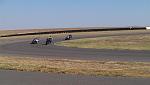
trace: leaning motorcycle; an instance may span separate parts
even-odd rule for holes
[[[31,43],[32,44],[38,44],[39,43],[39,39],[38,38],[34,38]]]

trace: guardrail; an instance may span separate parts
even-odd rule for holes
[[[117,27],[119,28],[107,28],[95,29],[97,28],[93,29],[84,29],[70,30],[56,31],[43,32],[29,33],[21,33],[17,34],[5,35],[0,36],[1,37],[6,37],[19,36],[32,35],[46,34],[53,34],[64,33],[68,33],[81,32],[88,32],[101,31],[111,31],[124,30],[146,30],[146,27],[121,27],[123,28],[119,27],[121,28]]]

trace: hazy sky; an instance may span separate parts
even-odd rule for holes
[[[86,27],[91,26],[89,27],[106,26],[146,26],[150,25],[150,0],[0,0],[0,29],[9,29],[36,28],[42,28],[63,27]]]

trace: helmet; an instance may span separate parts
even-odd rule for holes
[[[47,37],[50,38],[52,38],[52,36]]]

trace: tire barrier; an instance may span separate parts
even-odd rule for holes
[[[36,32],[32,33],[21,33],[8,35],[4,35],[0,36],[1,37],[8,37],[19,36],[32,35],[46,34],[53,34],[64,33],[68,33],[81,32],[88,32],[101,31],[111,31],[124,30],[145,30],[148,28],[146,27],[121,27],[123,28],[119,27],[114,28],[110,27],[112,28],[103,28],[99,29],[97,28],[91,29],[93,28],[89,29],[83,29],[69,30],[56,31],[42,32],[38,32],[34,33]]]

